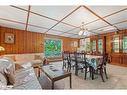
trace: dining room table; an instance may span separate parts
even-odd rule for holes
[[[103,56],[93,55],[86,55],[85,58],[86,56],[86,60],[88,64],[96,70],[98,65],[102,63]]]

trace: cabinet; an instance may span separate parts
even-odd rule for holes
[[[120,34],[118,35],[114,35],[112,38],[112,47],[111,60],[112,63],[126,65],[127,63],[127,35],[125,34]]]

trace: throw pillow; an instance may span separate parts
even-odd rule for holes
[[[0,74],[0,82],[5,85],[7,85],[7,80],[5,76],[1,73]]]
[[[40,55],[35,55],[35,59],[34,57],[35,60],[42,59]]]
[[[12,84],[12,86],[15,82],[15,66],[12,60],[8,58],[4,57],[5,58],[0,59],[0,64],[1,62],[0,67],[2,66],[2,68],[0,68],[1,69],[0,71],[3,75],[4,73],[7,79],[7,83],[9,84]]]
[[[9,86],[10,85],[14,85],[15,83],[15,74],[13,69],[13,65],[11,64],[6,68],[4,70],[5,74],[7,78]]]
[[[18,64],[15,64],[15,70],[23,69],[22,65]]]

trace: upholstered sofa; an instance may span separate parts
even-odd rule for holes
[[[42,63],[44,58],[44,57],[43,53],[32,53],[28,54],[7,54],[3,56],[8,57],[14,60],[15,63],[22,64],[30,62],[32,64],[38,63]]]
[[[41,86],[36,76],[33,68],[30,64],[30,62],[20,65],[21,67],[17,69],[16,70],[16,66],[12,59],[5,57],[0,57],[0,89],[41,89]]]

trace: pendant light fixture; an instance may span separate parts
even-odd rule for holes
[[[86,28],[84,28],[84,22],[82,22],[82,24],[80,28],[80,30],[78,34],[79,36],[83,35],[87,35],[88,31],[88,29]]]

